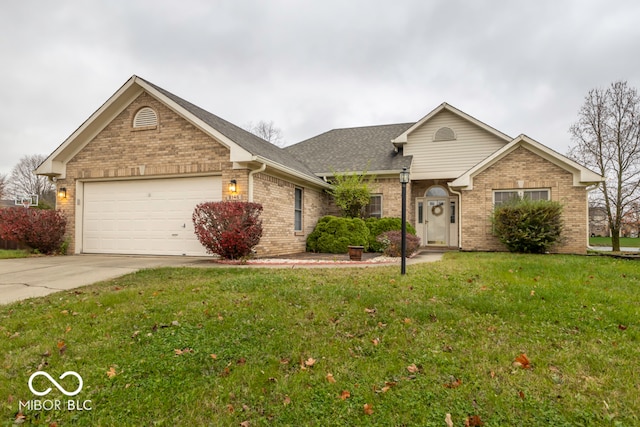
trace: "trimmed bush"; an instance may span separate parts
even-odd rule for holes
[[[563,227],[562,216],[562,206],[559,202],[542,200],[538,201],[532,201],[528,199],[514,199],[495,208],[492,215],[492,221],[494,229],[494,234],[511,252],[528,253],[545,253],[556,243],[560,241]]]
[[[401,218],[391,218],[393,217],[377,218],[373,217],[365,219],[365,222],[370,232],[369,237],[369,251],[374,252],[382,252],[384,248],[382,244],[376,238],[386,231],[401,230],[402,224]],[[407,234],[415,235],[417,230],[408,222],[406,223]]]
[[[377,237],[377,240],[382,247],[382,251],[385,256],[394,257],[401,257],[402,236],[402,232],[397,230],[393,230],[384,232]],[[413,255],[418,249],[420,245],[420,238],[413,234],[406,233],[406,255],[409,256]]]
[[[208,253],[216,254],[225,259],[240,259],[248,256],[252,253],[252,249],[258,244],[262,235],[262,222],[259,217],[262,211],[262,205],[255,203],[231,201],[207,202],[197,205],[192,216],[196,235],[201,243],[206,249]]]
[[[20,207],[11,207],[13,208],[0,209],[0,239],[18,242],[26,245],[32,249],[44,254],[51,254],[59,251],[64,240],[64,236],[66,228],[66,218],[60,211],[50,210],[44,210]]]
[[[329,216],[325,216],[319,220],[314,230],[307,238],[307,250],[312,252],[331,253],[341,254],[348,252],[348,246],[352,245],[363,246],[367,251],[368,243],[369,231],[364,221],[358,218],[352,218]]]

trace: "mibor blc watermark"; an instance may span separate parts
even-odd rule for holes
[[[66,399],[62,400],[58,399],[33,399],[28,401],[19,403],[19,410],[23,409],[37,411],[43,410],[47,411],[54,410],[83,411],[89,411],[93,408],[91,400],[78,400]],[[41,397],[48,395],[52,390],[52,386],[40,391],[34,387],[34,379],[40,376],[44,377],[63,394],[68,397],[72,397],[78,395],[81,391],[83,387],[83,379],[77,372],[71,371],[67,371],[60,375],[59,380],[63,380],[67,377],[71,376],[77,379],[78,384],[75,390],[69,391],[60,384],[49,374],[43,371],[36,371],[30,377],[28,381],[28,385],[31,392],[35,395]]]

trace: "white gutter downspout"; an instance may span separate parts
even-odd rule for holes
[[[248,202],[253,202],[254,198],[254,185],[253,176],[254,174],[264,172],[266,169],[266,163],[262,163],[262,166],[258,169],[250,171],[248,177]]]
[[[461,241],[462,239],[462,199],[461,195],[462,196],[461,192],[459,192],[450,187],[449,188],[449,189],[453,194],[458,195],[458,249],[462,249]]]

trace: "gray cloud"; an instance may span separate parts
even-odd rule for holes
[[[333,128],[418,120],[444,100],[513,137],[522,132],[563,153],[571,143],[567,132],[588,90],[622,78],[635,87],[640,87],[640,59],[636,54],[640,31],[640,5],[631,0],[613,2],[540,0],[536,2],[484,1],[357,0],[312,2],[287,0],[253,1],[124,1],[99,2],[62,0],[57,2],[22,1],[5,4],[0,19],[0,54],[4,61],[0,71],[0,173],[7,173],[23,154],[50,153],[133,74],[139,75],[238,125],[272,119],[290,144]]]

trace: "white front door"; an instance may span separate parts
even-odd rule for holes
[[[428,245],[448,246],[448,198],[436,199],[429,198],[426,202],[427,235],[425,240]]]
[[[449,232],[448,228],[449,212],[449,198],[430,198],[420,197],[416,199],[416,232],[421,241],[421,245],[426,246],[430,245],[441,246],[448,246],[449,242]]]

